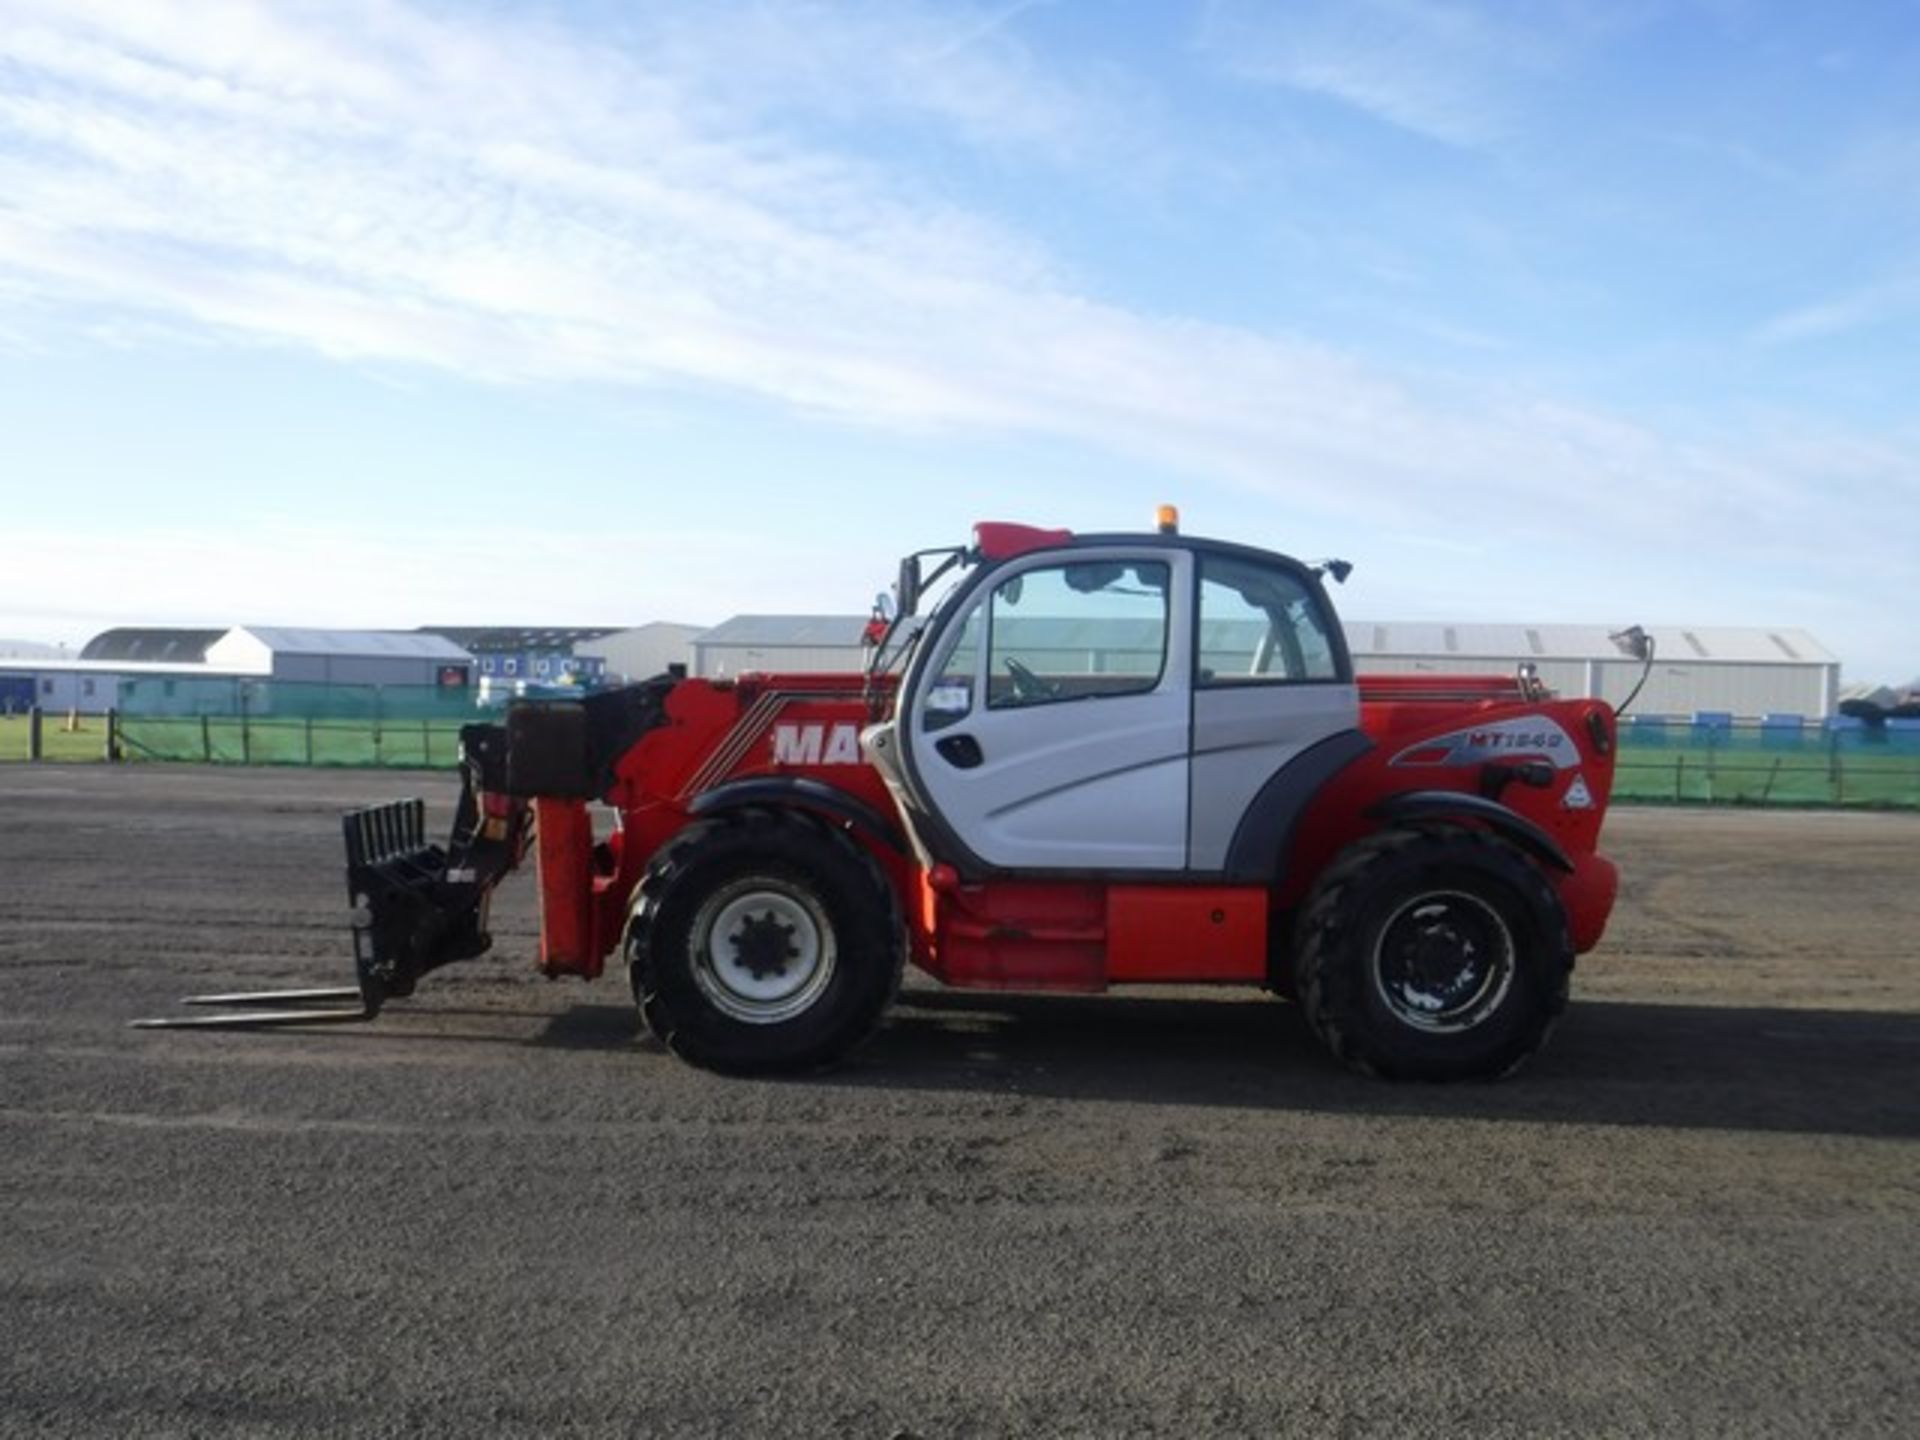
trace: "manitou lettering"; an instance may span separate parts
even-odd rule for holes
[[[780,724],[775,727],[773,745],[773,762],[777,765],[803,766],[828,765],[849,765],[861,763],[857,726],[844,723],[827,726],[819,724]]]

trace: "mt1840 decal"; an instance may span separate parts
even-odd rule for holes
[[[1455,731],[1415,743],[1393,756],[1392,766],[1471,766],[1498,759],[1521,758],[1545,758],[1557,769],[1571,768],[1580,762],[1578,747],[1556,721],[1536,716],[1503,720]]]

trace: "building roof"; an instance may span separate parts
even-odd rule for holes
[[[204,663],[207,649],[225,633],[225,629],[113,628],[94,636],[82,649],[78,658],[91,661],[130,661],[179,665]]]
[[[704,634],[711,626],[665,621],[652,621],[640,625],[613,630],[592,638],[598,639],[621,640],[635,637],[650,636],[691,637]]]
[[[292,627],[240,626],[225,634],[250,636],[275,653],[397,657],[467,661],[471,657],[465,649],[442,635],[414,632],[317,629]]]
[[[417,633],[441,636],[474,655],[542,651],[571,653],[575,645],[617,633],[621,627],[421,626]]]
[[[860,648],[868,617],[840,615],[739,615],[697,635],[692,643],[703,646]]]

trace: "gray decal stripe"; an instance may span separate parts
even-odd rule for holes
[[[780,703],[777,693],[769,692],[761,695],[735,723],[721,743],[682,788],[679,797],[683,799],[709,788],[716,776],[727,772],[737,760],[736,751],[742,752],[764,726]]]
[[[810,691],[770,691],[760,696],[729,732],[726,739],[709,760],[683,787],[677,798],[684,799],[703,792],[728,775],[772,727],[780,711],[794,701],[861,699],[864,690]]]

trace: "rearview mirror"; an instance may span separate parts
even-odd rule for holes
[[[895,587],[894,598],[898,615],[903,617],[915,614],[920,597],[921,585],[921,573],[918,555],[910,555],[901,561]]]

